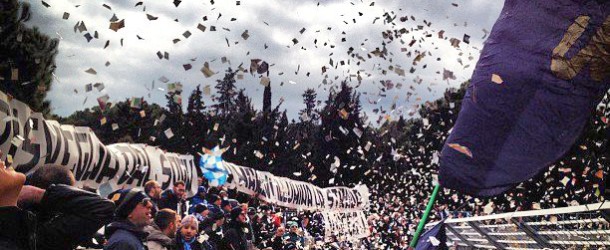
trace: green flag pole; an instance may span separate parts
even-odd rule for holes
[[[428,218],[430,211],[431,211],[437,195],[440,188],[440,184],[436,184],[434,188],[433,192],[428,203],[425,211],[419,223],[416,231],[412,240],[410,244],[410,248],[415,248],[417,245],[419,237],[421,234],[424,228],[426,222]]]

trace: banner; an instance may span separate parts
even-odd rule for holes
[[[369,204],[369,192],[367,187],[362,185],[355,188],[340,187],[324,188],[320,188],[312,184],[287,178],[275,176],[268,172],[260,171],[226,162],[224,162],[226,168],[233,177],[232,181],[230,185],[239,191],[251,195],[258,194],[260,199],[284,207],[302,210],[343,211],[360,211],[366,209]]]
[[[547,1],[506,0],[504,7],[485,44],[462,103],[461,111],[441,153],[439,180],[442,186],[476,196],[492,196],[500,194],[521,182],[531,178],[562,157],[577,140],[599,102],[610,86],[610,1],[581,1],[567,0]]]
[[[122,143],[106,146],[102,144],[90,128],[59,124],[57,121],[45,120],[41,113],[32,112],[27,105],[0,92],[0,149],[3,153],[0,159],[12,161],[16,171],[27,174],[46,164],[54,164],[69,167],[73,173],[79,187],[84,185],[94,188],[99,188],[101,184],[109,183],[115,189],[126,187],[141,187],[149,180],[157,180],[164,189],[171,187],[175,182],[180,180],[185,182],[187,191],[192,195],[197,192],[197,171],[193,156],[167,153],[158,148],[142,144],[128,144]]]
[[[338,238],[337,239],[350,241],[359,239],[370,236],[370,231],[368,227],[367,219],[363,211],[341,212],[323,211],[322,215],[324,219],[325,239],[330,240],[333,236]]]

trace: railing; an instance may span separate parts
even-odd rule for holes
[[[610,202],[552,209],[524,211],[464,218],[453,218],[445,220],[448,246],[454,249],[593,249],[610,249]],[[439,222],[430,223],[425,227],[430,228]]]

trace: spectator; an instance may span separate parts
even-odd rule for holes
[[[286,244],[293,244],[296,248],[301,249],[303,248],[305,243],[300,231],[299,232],[299,227],[297,222],[295,221],[288,221],[286,224],[289,229],[288,233],[284,234],[283,239]]]
[[[145,183],[144,187],[144,191],[148,196],[150,198],[154,205],[158,206],[159,202],[161,198],[162,190],[161,186],[157,181],[153,180],[150,180]]]
[[[220,206],[222,203],[222,201],[218,195],[214,194],[209,194],[208,197],[208,208],[210,211],[210,213],[224,213]]]
[[[223,227],[225,220],[225,216],[221,213],[210,213],[210,216],[203,222],[204,226],[203,226],[205,234],[208,236],[208,241],[213,249],[221,249],[223,236]]]
[[[273,250],[283,250],[284,243],[283,241],[283,237],[285,233],[285,228],[283,227],[278,227],[274,235],[270,245]]]
[[[115,221],[108,226],[106,230],[106,235],[108,239],[108,243],[105,250],[142,250],[146,249],[145,244],[148,233],[143,231],[144,227],[150,224],[152,203],[145,193],[137,189],[126,189],[124,190],[119,190],[114,193],[110,194],[111,199],[118,205],[115,211]]]
[[[198,220],[192,215],[187,215],[182,221],[182,227],[180,228],[176,238],[176,245],[178,250],[199,250],[208,249],[207,247],[205,248],[197,239],[199,224]]]
[[[176,212],[170,209],[162,209],[156,215],[153,223],[145,229],[149,234],[147,238],[147,242],[148,250],[170,250],[174,248],[175,244],[174,239],[176,235],[177,228],[177,224],[176,219],[177,215]]]
[[[230,247],[234,250],[247,250],[248,245],[246,233],[248,233],[248,226],[246,223],[247,216],[245,211],[243,211],[240,207],[236,207],[231,210],[230,215],[231,221],[228,223],[227,228],[225,235],[225,239]]]
[[[206,194],[207,196],[206,188],[202,186],[199,186],[198,188],[198,192],[192,197],[188,199],[191,205],[191,206],[189,209],[189,214],[193,214],[196,206],[200,204],[202,204],[207,205],[207,201],[205,200]]]
[[[51,183],[46,190],[32,186],[23,186],[26,177],[22,174],[15,172],[12,168],[6,169],[4,164],[0,162],[0,210],[0,245],[0,249],[74,249],[77,244],[88,239],[103,225],[111,220],[114,206],[111,202],[95,194],[62,184],[56,185]],[[33,205],[39,208],[42,213],[57,214],[52,220],[45,223],[38,223],[38,218],[31,212],[18,208],[17,205]]]
[[[210,210],[203,204],[197,204],[199,205],[195,206],[194,214],[200,223],[200,230],[198,231],[202,231],[203,229],[203,223],[200,222],[202,222],[207,218],[210,212]]]
[[[223,213],[228,217],[231,217],[229,216],[232,209],[232,208],[231,204],[229,200],[222,200],[221,203],[221,208]]]
[[[74,186],[75,182],[76,182],[74,176],[68,167],[56,165],[48,164],[40,167],[34,172],[27,176],[26,181],[26,185],[34,186],[42,189],[46,189],[53,184],[63,184],[69,186]]]
[[[185,197],[186,193],[185,188],[185,183],[182,181],[178,181],[174,183],[173,188],[165,191],[162,193],[161,198],[159,202],[159,209],[168,208],[173,210],[177,212],[178,214],[183,215],[187,212],[186,208]]]

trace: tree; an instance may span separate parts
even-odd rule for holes
[[[316,122],[319,118],[317,113],[316,106],[316,101],[317,95],[314,89],[310,88],[308,88],[303,94],[302,96],[304,100],[305,108],[300,111],[299,113],[300,117],[299,118],[301,122],[308,122],[306,121]]]
[[[235,72],[230,68],[228,68],[223,79],[224,80],[217,80],[217,83],[215,87],[217,91],[217,96],[215,100],[218,103],[213,106],[216,113],[218,115],[225,117],[230,113],[234,111],[235,105],[236,90],[235,81],[236,83],[235,76],[236,72]]]
[[[16,0],[8,0],[0,4],[0,90],[26,103],[33,110],[43,113],[46,116],[50,115],[50,103],[45,101],[46,93],[50,89],[52,81],[52,74],[55,69],[54,58],[57,53],[58,39],[52,39],[38,31],[37,27],[31,28],[27,27],[24,23],[28,21],[30,17],[30,8],[28,3],[20,3]]]

